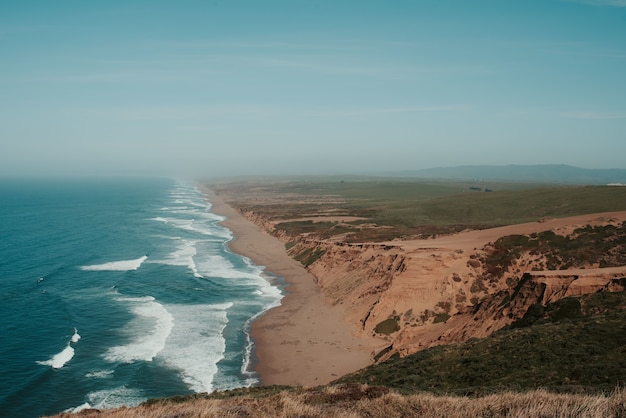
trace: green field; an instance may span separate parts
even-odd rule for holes
[[[314,179],[230,184],[226,187],[237,192],[236,206],[259,213],[267,219],[287,221],[277,224],[277,228],[292,234],[309,233],[317,234],[321,238],[348,233],[346,241],[380,240],[419,236],[424,237],[470,229],[479,229],[510,224],[536,221],[545,217],[564,217],[592,213],[626,210],[626,187],[594,186],[553,186],[518,183],[449,182],[445,181],[434,182],[388,179],[354,179],[350,180],[318,178]],[[336,215],[356,216],[365,219],[337,224],[333,222],[315,222],[295,219],[312,216],[331,216]],[[245,199],[252,192],[261,199]]]

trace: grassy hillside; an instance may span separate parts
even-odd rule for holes
[[[533,306],[523,319],[485,339],[473,339],[461,344],[435,347],[403,358],[394,358],[386,362],[372,366],[338,380],[337,383],[365,383],[384,386],[406,394],[425,391],[441,394],[486,394],[509,390],[521,391],[540,388],[564,392],[587,392],[610,391],[626,382],[626,293],[600,293],[574,298],[567,298],[545,307]]]
[[[444,167],[402,172],[405,177],[460,179],[484,179],[504,181],[516,181],[573,184],[605,184],[618,182],[626,183],[626,169],[586,169],[565,165],[506,165],[504,166],[468,166]]]
[[[124,408],[103,411],[87,410],[80,413],[81,417],[118,418],[161,418],[165,417],[204,418],[212,417],[227,418],[253,417],[262,418],[292,418],[296,417],[319,418],[331,417],[346,418],[368,417],[373,418],[412,417],[446,418],[507,417],[541,418],[550,417],[623,417],[626,410],[626,390],[616,390],[609,395],[555,394],[542,390],[523,393],[506,392],[479,398],[451,396],[437,396],[425,393],[404,396],[380,387],[348,384],[344,385],[313,388],[278,388],[272,387],[195,396],[157,400],[130,409]],[[61,417],[75,416],[63,413]]]
[[[277,222],[276,228],[292,235],[304,233],[313,234],[321,238],[347,234],[345,241],[378,241],[404,237],[419,236],[423,237],[460,231],[466,229],[478,229],[510,224],[536,221],[545,217],[562,217],[610,211],[626,210],[626,187],[594,186],[553,186],[517,183],[498,183],[370,179],[348,180],[317,178],[313,179],[262,183],[243,182],[224,186],[231,194],[230,203],[243,210],[261,214],[264,218]],[[336,223],[330,218],[338,215],[358,217],[362,219]],[[329,217],[328,223],[304,219],[308,217]]]

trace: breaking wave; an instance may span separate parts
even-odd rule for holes
[[[135,318],[125,328],[125,332],[135,337],[131,342],[125,345],[116,346],[108,349],[104,356],[105,360],[112,362],[132,363],[139,360],[148,361],[152,361],[157,354],[164,348],[165,342],[170,334],[174,325],[174,319],[164,306],[157,302],[151,296],[136,298],[128,298],[120,297],[115,300],[122,302],[129,302],[132,306],[131,311],[135,314]]]
[[[139,269],[139,268],[148,257],[146,256],[139,257],[141,258],[130,260],[124,260],[116,261],[102,264],[83,266],[82,265],[81,269],[87,271],[130,271]]]
[[[70,361],[74,357],[75,351],[71,344],[73,343],[77,343],[81,338],[75,327],[74,329],[74,333],[70,339],[67,343],[65,348],[60,352],[52,356],[49,360],[41,361],[37,361],[37,364],[49,366],[56,369],[59,369],[64,367],[66,363]]]

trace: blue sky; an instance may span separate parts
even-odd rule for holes
[[[340,1],[302,0],[280,1],[59,1],[20,1],[0,3],[0,176],[91,174],[227,175],[372,172],[474,164],[569,164],[587,168],[626,168],[626,0],[482,0]]]

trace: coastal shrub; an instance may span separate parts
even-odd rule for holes
[[[436,314],[433,320],[433,323],[439,323],[443,322],[445,323],[450,317],[450,316],[447,312],[444,312]]]
[[[289,234],[293,235],[304,234],[316,233],[327,230],[334,226],[335,224],[331,222],[315,222],[309,220],[305,221],[298,221],[282,222],[275,225],[276,230],[282,230]]]
[[[563,299],[546,307],[537,304],[532,306],[525,316],[528,323],[505,328],[484,339],[473,338],[464,343],[430,348],[402,358],[395,358],[369,367],[339,380],[338,382],[366,382],[373,385],[383,385],[404,393],[413,393],[424,390],[436,393],[448,393],[482,395],[508,389],[520,391],[542,387],[553,391],[564,392],[587,393],[609,392],[626,381],[626,359],[623,354],[626,343],[626,292],[609,294],[601,293]],[[592,307],[597,314],[579,315],[576,308],[578,306]],[[562,318],[555,321],[554,316]]]
[[[399,316],[394,316],[383,321],[379,323],[375,326],[374,331],[378,334],[382,334],[389,335],[399,330],[400,329],[399,322]]]
[[[567,298],[559,300],[552,305],[551,320],[555,322],[565,319],[573,319],[578,317],[582,315],[581,304],[579,300],[575,298]]]
[[[320,248],[311,247],[305,249],[302,251],[293,255],[293,258],[298,261],[306,267],[310,266],[312,264],[320,258],[326,251]]]
[[[375,363],[379,361],[384,355],[388,353],[393,349],[393,345],[389,345],[374,356],[373,359]]]
[[[530,305],[523,317],[516,321],[512,323],[509,327],[510,329],[527,327],[533,324],[543,317],[545,310],[544,306],[540,303]]]
[[[475,278],[472,283],[470,290],[471,293],[477,293],[482,292],[487,293],[487,289],[482,278]]]
[[[512,235],[503,237],[494,242],[492,247],[482,260],[484,265],[485,275],[493,277],[500,277],[524,252],[537,257],[532,262],[532,270],[553,270],[571,268],[581,268],[596,265],[603,267],[614,267],[626,264],[626,229],[623,222],[620,226],[609,225],[603,226],[588,226],[576,229],[573,234],[566,236],[560,235],[550,230],[528,235]]]
[[[439,301],[436,306],[442,309],[446,312],[449,312],[451,308],[451,303],[449,302]]]

